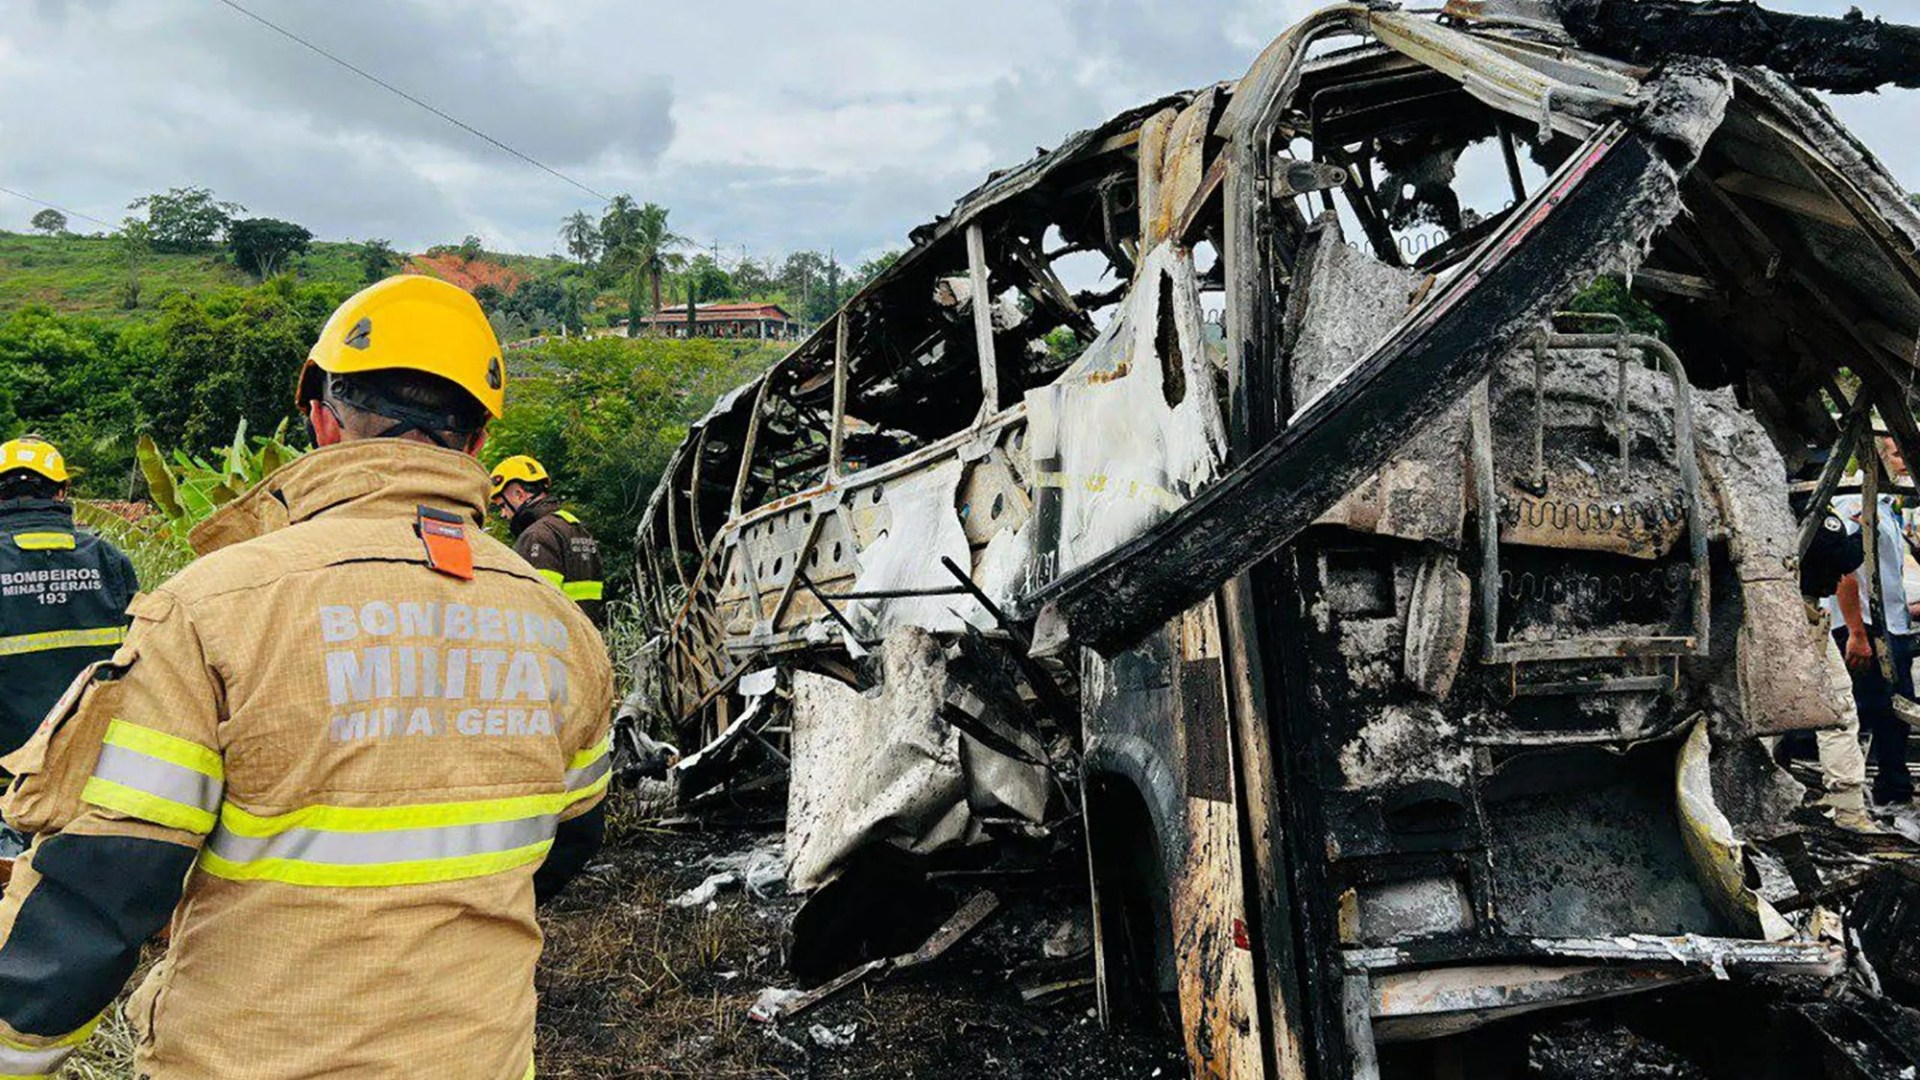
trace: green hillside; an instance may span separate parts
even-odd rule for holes
[[[161,295],[177,290],[204,292],[223,287],[251,285],[254,279],[233,265],[223,251],[178,254],[154,252],[140,268],[143,291],[140,307],[129,311],[120,305],[120,287],[127,274],[118,241],[108,237],[30,235],[0,232],[0,315],[36,303],[64,313],[85,314],[113,320],[142,319],[151,316]],[[311,253],[293,260],[292,268],[302,281],[356,283],[363,277],[355,257],[356,245],[315,241]]]
[[[43,305],[63,314],[86,315],[114,321],[142,321],[156,315],[159,300],[170,292],[184,291],[202,294],[221,288],[257,284],[251,276],[237,267],[224,249],[186,253],[152,252],[140,266],[142,290],[139,307],[129,310],[120,303],[127,269],[120,244],[115,238],[77,235],[50,236],[0,232],[0,316],[31,305]],[[291,259],[287,267],[301,283],[356,285],[364,280],[357,243],[314,241],[308,254]],[[546,278],[571,265],[560,258],[487,252],[483,259],[531,278]]]

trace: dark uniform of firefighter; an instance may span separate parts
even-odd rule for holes
[[[545,578],[578,604],[597,628],[605,629],[603,568],[597,544],[588,529],[549,492],[550,474],[531,456],[517,455],[501,461],[491,473],[491,498],[497,511],[508,521],[516,552],[524,558]]]
[[[125,609],[139,587],[129,559],[109,542],[75,528],[72,506],[65,500],[69,475],[59,450],[43,440],[27,437],[0,445],[0,689],[0,756],[21,747],[79,672],[92,663],[108,658],[125,638],[129,618]]]

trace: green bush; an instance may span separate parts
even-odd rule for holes
[[[134,548],[148,584],[185,561],[185,535],[192,525],[298,451],[289,442],[294,376],[325,319],[356,284],[337,281],[301,284],[284,275],[252,288],[221,288],[201,293],[176,290],[157,299],[158,317],[147,323],[116,322],[33,307],[0,316],[0,439],[35,430],[58,444],[76,471],[75,494],[82,499],[124,501],[150,497],[159,513],[135,524],[100,506],[86,511],[91,525]],[[616,595],[631,576],[632,538],[647,497],[670,453],[718,395],[769,366],[785,348],[776,342],[643,339],[557,340],[510,353],[506,417],[495,424],[483,459],[489,464],[513,453],[532,453],[554,473],[557,491],[601,538]],[[275,431],[272,439],[249,438],[254,431]]]
[[[781,355],[782,345],[731,341],[604,338],[553,342],[510,354],[507,414],[495,425],[482,457],[489,465],[514,454],[532,454],[553,474],[555,492],[576,511],[601,542],[610,582],[631,580],[634,537],[646,501],[669,455],[718,395],[766,368]]]

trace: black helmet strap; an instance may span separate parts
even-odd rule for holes
[[[328,379],[326,398],[344,403],[359,411],[381,416],[393,421],[393,425],[376,437],[395,438],[417,431],[442,448],[462,449],[447,439],[446,434],[462,436],[463,443],[472,433],[467,418],[454,413],[433,411],[392,401],[382,395],[362,391],[352,380],[334,376]]]

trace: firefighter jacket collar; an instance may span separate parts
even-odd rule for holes
[[[512,517],[509,523],[510,534],[517,539],[529,527],[536,522],[560,510],[562,504],[558,498],[550,493],[546,493],[524,504]]]
[[[401,439],[366,439],[340,443],[308,453],[278,470],[194,529],[190,540],[195,551],[201,555],[326,514],[346,516],[406,515],[422,506],[459,513],[478,526],[482,524],[489,483],[487,473],[473,457],[464,453]]]
[[[70,531],[73,529],[73,506],[65,501],[37,499],[0,500],[0,534],[49,527]]]

